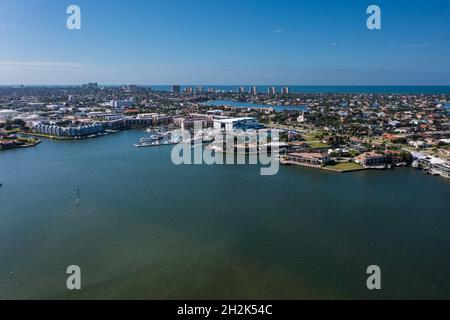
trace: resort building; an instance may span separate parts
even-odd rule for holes
[[[196,126],[203,129],[210,128],[212,128],[214,123],[213,124],[212,116],[208,115],[202,115],[192,114],[186,117],[177,117],[173,119],[174,124],[178,126],[183,130],[191,130],[195,128]]]
[[[74,126],[60,126],[55,124],[39,123],[33,129],[34,132],[40,134],[57,137],[71,137],[69,138],[85,137],[98,134],[103,132],[105,127],[100,123],[96,123],[84,125]]]
[[[124,117],[124,124],[126,128],[142,128],[161,125],[167,125],[173,122],[173,117],[162,114],[154,113],[149,113],[145,114],[139,114],[135,116]]]
[[[374,152],[366,152],[362,154],[355,158],[355,162],[365,167],[366,168],[372,168],[385,167],[387,164],[387,157],[384,155]]]
[[[292,153],[281,156],[280,159],[281,164],[288,165],[295,165],[308,167],[315,168],[320,168],[324,166],[329,163],[331,159],[328,153],[308,153]]]

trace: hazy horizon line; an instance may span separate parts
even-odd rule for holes
[[[31,86],[35,87],[42,86],[69,86],[73,87],[80,86],[91,83],[95,83],[101,86],[105,86],[114,87],[128,85],[134,85],[144,87],[150,87],[154,86],[159,87],[169,87],[173,86],[188,87],[210,86],[211,87],[238,87],[242,86],[253,87],[251,86],[260,87],[406,87],[450,87],[450,84],[178,84],[180,83],[172,84],[143,84],[129,83],[107,84],[93,81],[79,84],[68,83],[56,84],[1,84],[0,82],[0,87]]]

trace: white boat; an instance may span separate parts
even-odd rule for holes
[[[149,147],[162,146],[173,145],[177,144],[182,143],[183,137],[175,133],[169,132],[165,132],[161,131],[161,132],[149,129],[146,131],[153,133],[150,136],[141,138],[138,143],[133,146],[138,147]]]
[[[158,142],[142,142],[138,144],[135,144],[134,146],[139,148],[146,147],[153,147],[162,145]]]
[[[163,139],[163,136],[161,135],[151,135],[150,138],[152,141],[158,141]]]
[[[140,141],[140,143],[134,145],[134,146],[139,148],[146,147],[155,147],[162,146],[175,145],[181,143],[178,141],[152,141],[146,140],[148,141]]]
[[[441,174],[433,169],[430,170],[431,175],[436,176],[440,176]]]

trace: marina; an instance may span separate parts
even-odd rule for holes
[[[178,135],[170,131],[166,131],[163,129],[158,130],[152,129],[147,129],[146,131],[150,135],[139,139],[139,143],[133,145],[138,148],[153,147],[168,146],[178,144],[182,142],[182,138]]]

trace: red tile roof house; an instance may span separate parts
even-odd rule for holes
[[[385,155],[374,152],[367,152],[360,155],[355,158],[355,162],[365,167],[366,168],[378,168],[385,167],[387,164],[387,158]]]

